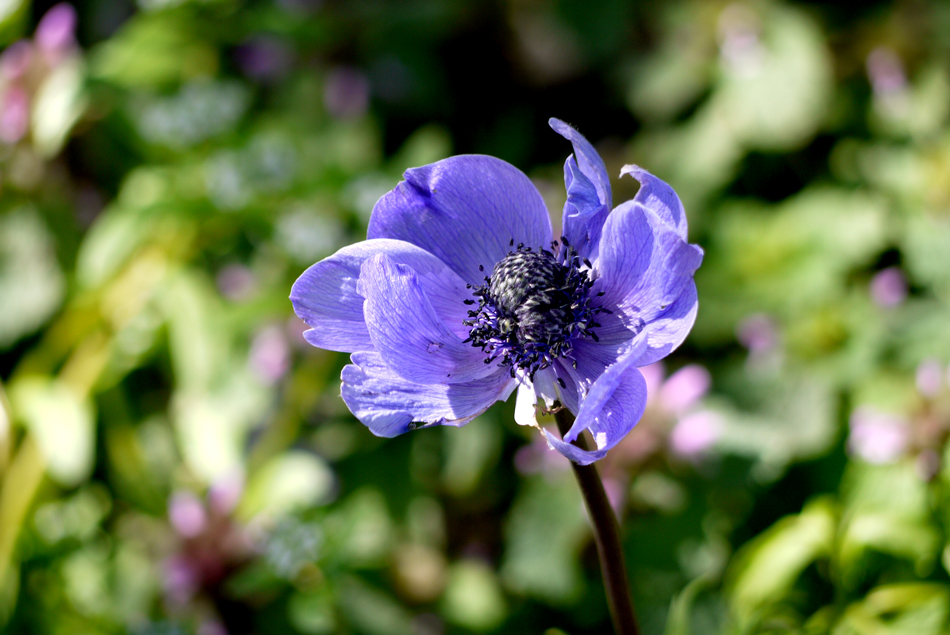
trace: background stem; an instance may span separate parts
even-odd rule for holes
[[[572,467],[589,513],[602,572],[608,605],[616,635],[640,635],[630,594],[621,542],[618,522],[604,490],[603,484],[594,465],[582,466],[571,461]],[[574,416],[565,408],[561,408],[556,411],[555,416],[562,438],[567,434],[574,422]],[[589,450],[586,439],[582,435],[573,443],[582,449]]]

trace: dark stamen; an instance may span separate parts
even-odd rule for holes
[[[542,248],[536,251],[522,243],[494,266],[490,276],[485,276],[485,284],[472,289],[478,306],[463,323],[471,328],[469,341],[489,354],[488,363],[497,359],[514,375],[516,369],[523,370],[531,380],[537,371],[548,368],[557,358],[571,356],[575,339],[589,336],[598,341],[591,329],[601,325],[593,319],[602,309],[591,305],[591,266],[589,261],[584,262],[588,268],[582,270],[582,260],[563,238],[560,250],[557,241],[551,242],[552,251]],[[475,300],[467,300],[465,304],[476,304]]]

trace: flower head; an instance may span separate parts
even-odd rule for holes
[[[348,407],[375,435],[390,437],[424,425],[463,425],[517,389],[516,421],[534,424],[535,403],[540,399],[548,409],[558,402],[577,416],[564,440],[544,430],[549,445],[577,463],[586,464],[603,457],[638,422],[646,403],[646,383],[638,368],[665,357],[682,342],[696,318],[697,298],[693,275],[704,257],[701,248],[687,243],[687,220],[680,200],[668,185],[635,165],[621,170],[642,184],[635,198],[612,209],[609,177],[597,152],[575,129],[553,118],[551,127],[571,142],[575,153],[564,164],[567,193],[560,240],[554,240],[549,215],[539,192],[524,174],[506,162],[489,156],[463,155],[405,171],[405,180],[378,201],[370,219],[367,240],[344,248],[302,273],[290,294],[297,315],[311,327],[304,337],[316,347],[351,353],[351,362],[342,372],[342,396]],[[586,429],[592,434],[598,448],[587,452],[571,444]]]

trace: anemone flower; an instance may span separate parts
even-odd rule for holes
[[[572,143],[574,152],[564,166],[567,193],[560,240],[554,240],[549,214],[537,189],[521,171],[498,158],[476,155],[457,156],[404,172],[405,179],[377,202],[370,217],[367,240],[344,248],[307,269],[294,284],[291,297],[297,315],[311,327],[303,336],[315,347],[350,353],[352,363],[342,371],[342,396],[350,411],[377,436],[391,437],[422,426],[463,425],[517,389],[516,421],[534,425],[538,401],[543,409],[566,408],[577,417],[563,439],[542,428],[550,446],[582,466],[600,459],[634,427],[644,411],[647,389],[639,367],[654,363],[679,346],[694,323],[698,301],[693,275],[704,257],[700,247],[687,243],[687,221],[681,201],[670,186],[634,164],[620,170],[641,182],[636,197],[612,209],[610,180],[600,156],[578,131],[554,118],[550,127]],[[587,451],[572,444],[585,429],[591,433],[597,447]]]

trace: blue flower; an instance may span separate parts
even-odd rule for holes
[[[661,359],[678,347],[694,324],[698,299],[693,275],[703,259],[702,249],[687,242],[687,223],[681,201],[669,185],[635,165],[621,169],[642,184],[635,198],[612,209],[610,181],[601,158],[583,136],[565,123],[552,118],[550,126],[572,143],[574,152],[564,164],[567,193],[560,240],[554,242],[549,214],[538,191],[521,171],[496,157],[459,155],[405,172],[405,179],[376,203],[369,223],[367,240],[344,248],[305,271],[293,286],[291,297],[296,314],[312,328],[303,335],[315,347],[351,353],[351,362],[342,370],[342,397],[353,414],[377,436],[391,437],[425,425],[463,425],[517,389],[516,421],[534,425],[537,400],[549,408],[557,401],[577,416],[564,440],[544,429],[549,445],[580,465],[600,459],[639,421],[646,403],[646,384],[638,368]],[[569,443],[588,429],[597,447],[587,452]]]

